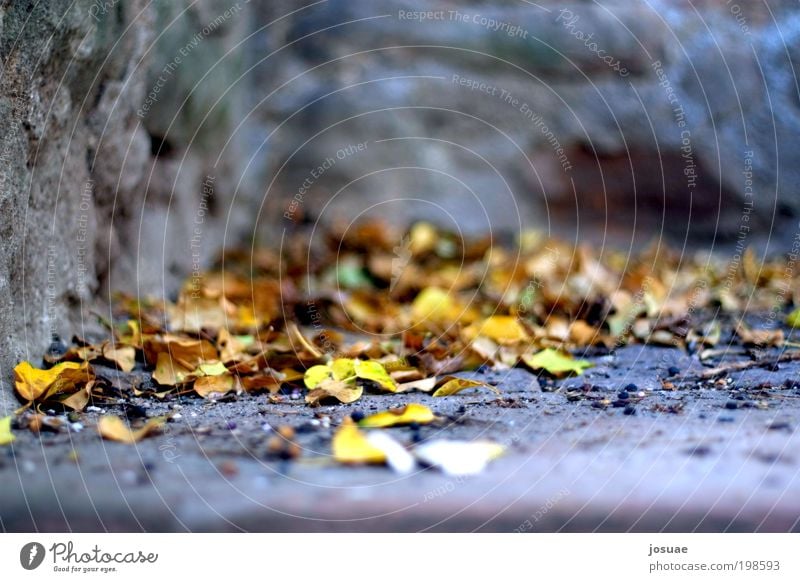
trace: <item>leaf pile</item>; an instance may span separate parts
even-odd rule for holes
[[[592,364],[571,353],[594,346],[610,349],[634,342],[704,349],[720,343],[720,325],[716,320],[697,328],[693,316],[701,309],[715,309],[720,316],[750,310],[791,311],[800,288],[781,260],[763,261],[750,249],[735,263],[711,256],[682,257],[656,243],[636,256],[606,249],[601,256],[588,246],[575,247],[533,231],[522,233],[514,245],[499,245],[489,237],[466,239],[423,222],[402,233],[382,222],[367,222],[312,238],[297,231],[280,250],[232,251],[221,258],[220,267],[187,281],[174,302],[118,296],[105,338],[74,338],[72,346],[49,351],[40,367],[24,361],[15,368],[15,390],[25,408],[58,405],[78,411],[131,391],[134,395],[160,398],[190,394],[217,402],[240,394],[266,392],[275,400],[287,393],[303,391],[306,405],[355,402],[367,392],[382,394],[420,391],[439,397],[458,397],[461,391],[498,389],[452,375],[485,366],[500,370],[518,366],[556,377],[582,373]],[[387,447],[394,451],[398,466],[409,466],[395,447],[378,437],[378,446],[358,430],[432,421],[434,413],[411,403],[404,410],[381,413],[341,428],[333,442],[334,455],[342,460],[370,462],[387,460]],[[108,416],[98,429],[106,438],[131,443],[158,429],[161,419],[134,430]],[[783,333],[738,325],[733,340],[750,347],[781,346]],[[438,455],[492,459],[498,450],[486,445],[480,454],[446,442],[425,452],[428,465],[441,465]],[[128,387],[119,386],[96,371],[98,363],[141,378]],[[791,326],[800,320],[797,310],[788,317]]]

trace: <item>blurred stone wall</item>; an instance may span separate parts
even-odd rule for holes
[[[251,103],[274,136],[269,140],[273,169],[264,221],[271,221],[289,207],[288,217],[328,220],[339,214],[348,220],[363,212],[381,212],[393,218],[431,217],[469,229],[516,229],[521,221],[572,234],[599,228],[624,241],[631,230],[683,240],[736,239],[746,225],[768,230],[771,223],[788,224],[800,209],[797,194],[798,148],[793,145],[800,125],[797,85],[793,69],[800,15],[795,2],[675,1],[497,2],[333,1],[298,11],[269,28],[268,50],[277,52],[257,63],[258,88]],[[350,143],[368,143],[364,152],[339,160],[307,189],[308,173]],[[268,24],[294,7],[289,1],[260,4],[258,22]]]

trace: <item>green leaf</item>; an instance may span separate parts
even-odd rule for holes
[[[523,362],[532,369],[537,370],[542,369],[555,376],[562,376],[571,373],[579,375],[587,368],[592,367],[592,363],[586,360],[575,360],[570,355],[562,353],[550,347],[535,354],[526,354],[522,355]]]
[[[367,361],[355,360],[354,363],[356,377],[377,383],[384,389],[391,392],[396,392],[398,387],[394,380],[391,378],[381,363],[374,361]]]
[[[786,318],[786,323],[792,327],[800,327],[800,307],[791,312]]]

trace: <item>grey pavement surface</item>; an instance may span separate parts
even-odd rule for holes
[[[179,413],[162,434],[132,446],[101,440],[94,428],[99,412],[84,413],[84,431],[35,434],[20,430],[15,445],[0,450],[0,527],[6,531],[362,531],[800,531],[800,383],[800,363],[787,362],[772,370],[757,368],[733,375],[731,380],[703,382],[672,376],[674,390],[659,389],[652,380],[669,377],[669,365],[692,369],[691,359],[673,349],[634,346],[592,359],[597,365],[584,376],[559,381],[541,380],[524,370],[478,373],[501,390],[500,397],[488,391],[468,391],[449,398],[433,398],[425,394],[367,395],[355,404],[309,408],[300,399],[271,404],[263,394],[214,403],[190,397],[168,402],[130,400],[128,413]],[[413,401],[426,404],[443,417],[436,425],[386,429],[402,443],[441,437],[464,439],[486,438],[508,445],[508,453],[474,478],[452,477],[429,468],[401,476],[382,466],[339,466],[330,459],[330,436],[343,418],[356,410],[368,413]],[[270,457],[267,443],[275,428],[287,424],[296,428],[303,455],[295,461]],[[625,406],[617,393],[630,384],[628,402]],[[111,406],[108,413],[121,414],[122,406]]]

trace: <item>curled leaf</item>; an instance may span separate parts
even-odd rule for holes
[[[129,372],[133,370],[135,366],[136,351],[134,347],[130,346],[117,346],[108,342],[102,346],[102,354],[104,358],[116,364],[119,369],[125,372]]]
[[[524,363],[532,369],[537,370],[542,369],[555,376],[562,376],[571,373],[579,375],[587,368],[592,367],[592,363],[586,360],[577,360],[568,355],[551,348],[548,348],[535,354],[523,354],[521,357]]]
[[[394,380],[390,376],[382,364],[375,361],[369,361],[355,360],[354,365],[355,373],[358,378],[374,382],[380,385],[384,389],[391,392],[396,392],[398,387]]]
[[[413,423],[423,424],[427,424],[434,421],[436,417],[431,409],[421,404],[412,403],[403,407],[392,409],[374,414],[363,419],[358,423],[360,427],[373,428],[381,428]]]
[[[25,400],[32,402],[36,400],[45,400],[59,394],[74,392],[78,387],[92,379],[93,375],[88,363],[64,362],[46,370],[34,368],[29,362],[25,361],[17,365],[14,370],[15,376],[15,387],[18,394]]]
[[[321,400],[329,397],[336,398],[339,402],[346,403],[350,403],[359,399],[363,393],[363,388],[352,382],[346,382],[329,379],[317,385],[317,387],[308,393],[305,399],[307,404],[314,405],[319,404]]]
[[[141,428],[134,430],[129,427],[122,419],[116,416],[102,416],[97,425],[99,434],[106,439],[127,444],[133,444],[157,431],[166,421],[166,417],[153,418],[147,421]]]
[[[461,378],[451,378],[433,393],[433,397],[441,397],[454,395],[466,389],[473,388],[487,388],[497,394],[500,393],[498,389],[483,382]]]
[[[385,452],[369,442],[367,438],[348,417],[334,435],[332,442],[332,451],[334,459],[341,463],[384,463],[387,457]]]

